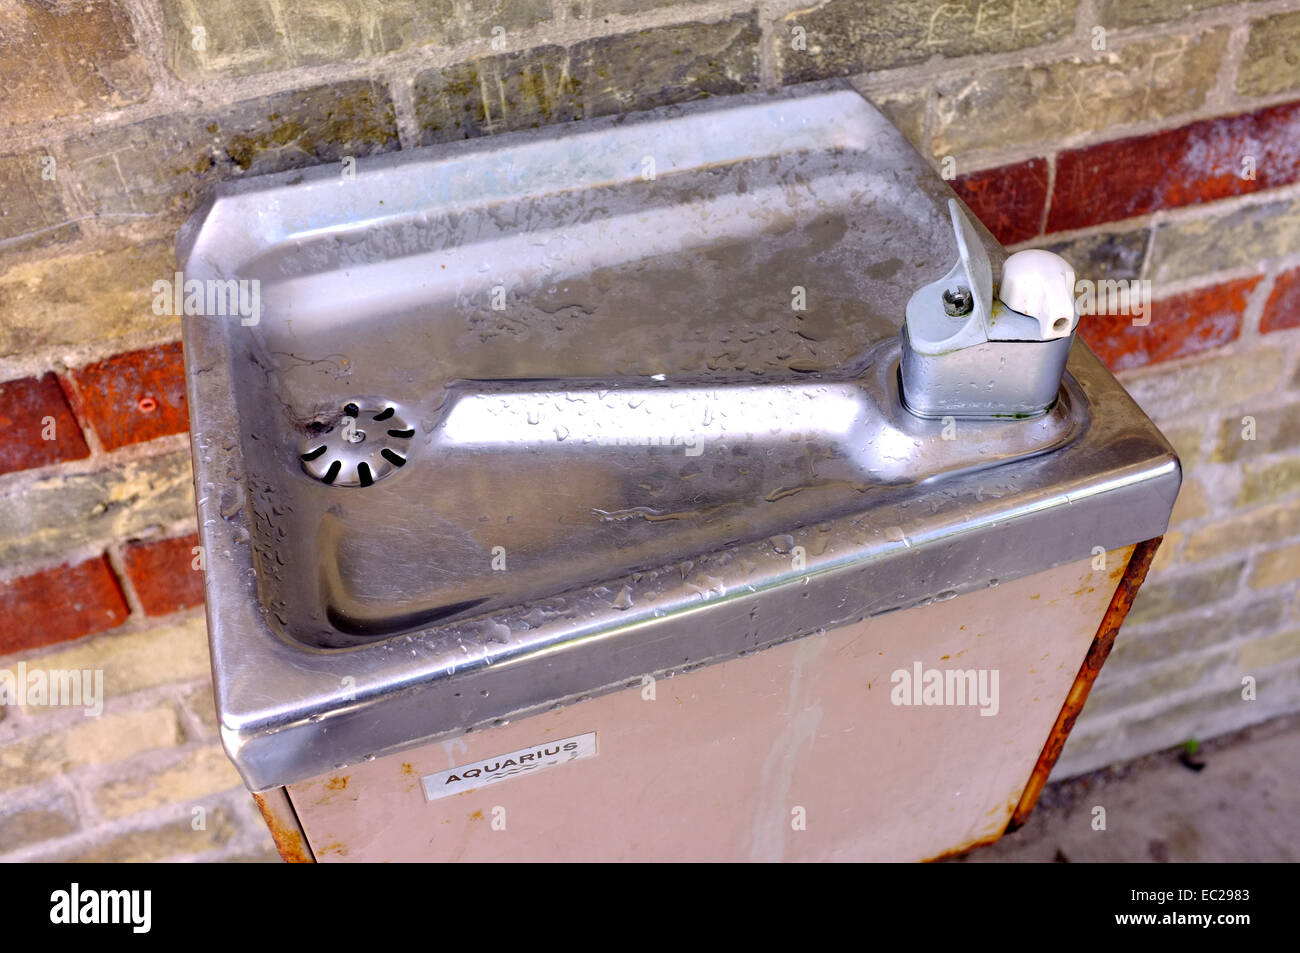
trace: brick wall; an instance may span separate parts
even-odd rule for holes
[[[1180,449],[1187,483],[1157,565],[1073,735],[1058,776],[1300,709],[1300,3],[1197,0],[900,0],[896,2],[658,2],[654,0],[411,0],[377,5],[358,0],[0,0],[0,666],[104,672],[103,717],[33,704],[0,708],[0,858],[266,858],[269,842],[217,744],[208,680],[177,321],[152,314],[150,284],[175,270],[171,236],[214,181],[474,136],[827,77],[849,77],[929,157],[1005,244],[1058,249],[1089,279],[1150,279],[1154,305],[1145,327],[1122,315],[1085,317],[1082,332]],[[1242,675],[1256,678],[1256,700],[1241,699]]]

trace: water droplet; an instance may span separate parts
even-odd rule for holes
[[[612,607],[621,610],[626,610],[632,607],[633,601],[630,586],[625,584],[611,603]]]
[[[786,534],[781,535],[775,535],[769,538],[769,543],[778,554],[788,554],[792,551],[794,544],[793,536]]]

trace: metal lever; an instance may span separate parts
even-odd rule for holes
[[[1065,260],[1049,251],[1029,250],[1010,255],[1004,264],[998,298],[994,296],[991,264],[980,238],[956,200],[948,201],[959,254],[958,260],[945,276],[916,290],[906,306],[900,374],[903,405],[915,415],[928,418],[957,417],[977,418],[1036,417],[1048,411],[1055,403],[1078,320],[1074,297],[1075,273]]]

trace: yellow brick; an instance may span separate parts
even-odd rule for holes
[[[1300,501],[1293,500],[1286,503],[1267,506],[1217,521],[1189,534],[1182,553],[1183,561],[1195,562],[1238,551],[1259,542],[1281,542],[1300,535]]]
[[[1200,448],[1205,428],[1204,423],[1194,425],[1174,426],[1161,427],[1162,432],[1174,447],[1184,468],[1185,472],[1199,462],[1200,454]]]
[[[67,862],[94,863],[117,862],[145,862],[165,860],[175,857],[188,857],[223,846],[229,842],[236,832],[234,823],[225,810],[208,811],[206,826],[197,832],[189,819],[155,828],[129,832],[61,854],[52,859]]]
[[[1293,630],[1248,643],[1241,648],[1238,659],[1240,669],[1242,673],[1248,674],[1271,665],[1300,655],[1300,630]]]
[[[111,698],[156,685],[193,680],[210,674],[205,621],[200,613],[179,622],[137,632],[101,636],[75,648],[40,657],[39,664],[45,668],[83,670],[104,670],[104,696]],[[39,713],[51,709],[28,706],[25,711]]]
[[[1158,574],[1167,569],[1174,561],[1174,554],[1183,536],[1181,532],[1170,531],[1165,534],[1150,567],[1150,571]]]
[[[215,708],[213,689],[211,683],[206,683],[198,688],[186,694],[183,700],[185,708],[194,715],[201,725],[201,733],[205,735],[216,735],[219,729]]]
[[[95,801],[101,814],[108,818],[119,818],[166,804],[197,801],[207,796],[242,786],[240,778],[220,747],[212,746],[200,749],[179,762],[157,773],[108,783],[95,792]]]
[[[1185,478],[1171,516],[1171,524],[1176,524],[1196,519],[1209,513],[1210,507],[1204,488],[1197,480]]]
[[[19,787],[80,768],[124,760],[144,751],[177,745],[181,739],[176,715],[170,704],[165,703],[147,709],[85,720],[66,729],[15,742],[0,748],[0,790]]]
[[[1257,557],[1254,570],[1250,578],[1250,585],[1255,588],[1267,588],[1300,579],[1300,543],[1263,552]]]

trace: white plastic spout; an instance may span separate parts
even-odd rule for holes
[[[998,298],[1010,309],[1033,318],[1038,322],[1041,340],[1045,341],[1069,336],[1078,321],[1074,295],[1075,272],[1062,256],[1043,250],[1024,250],[1011,255],[1004,261]]]

